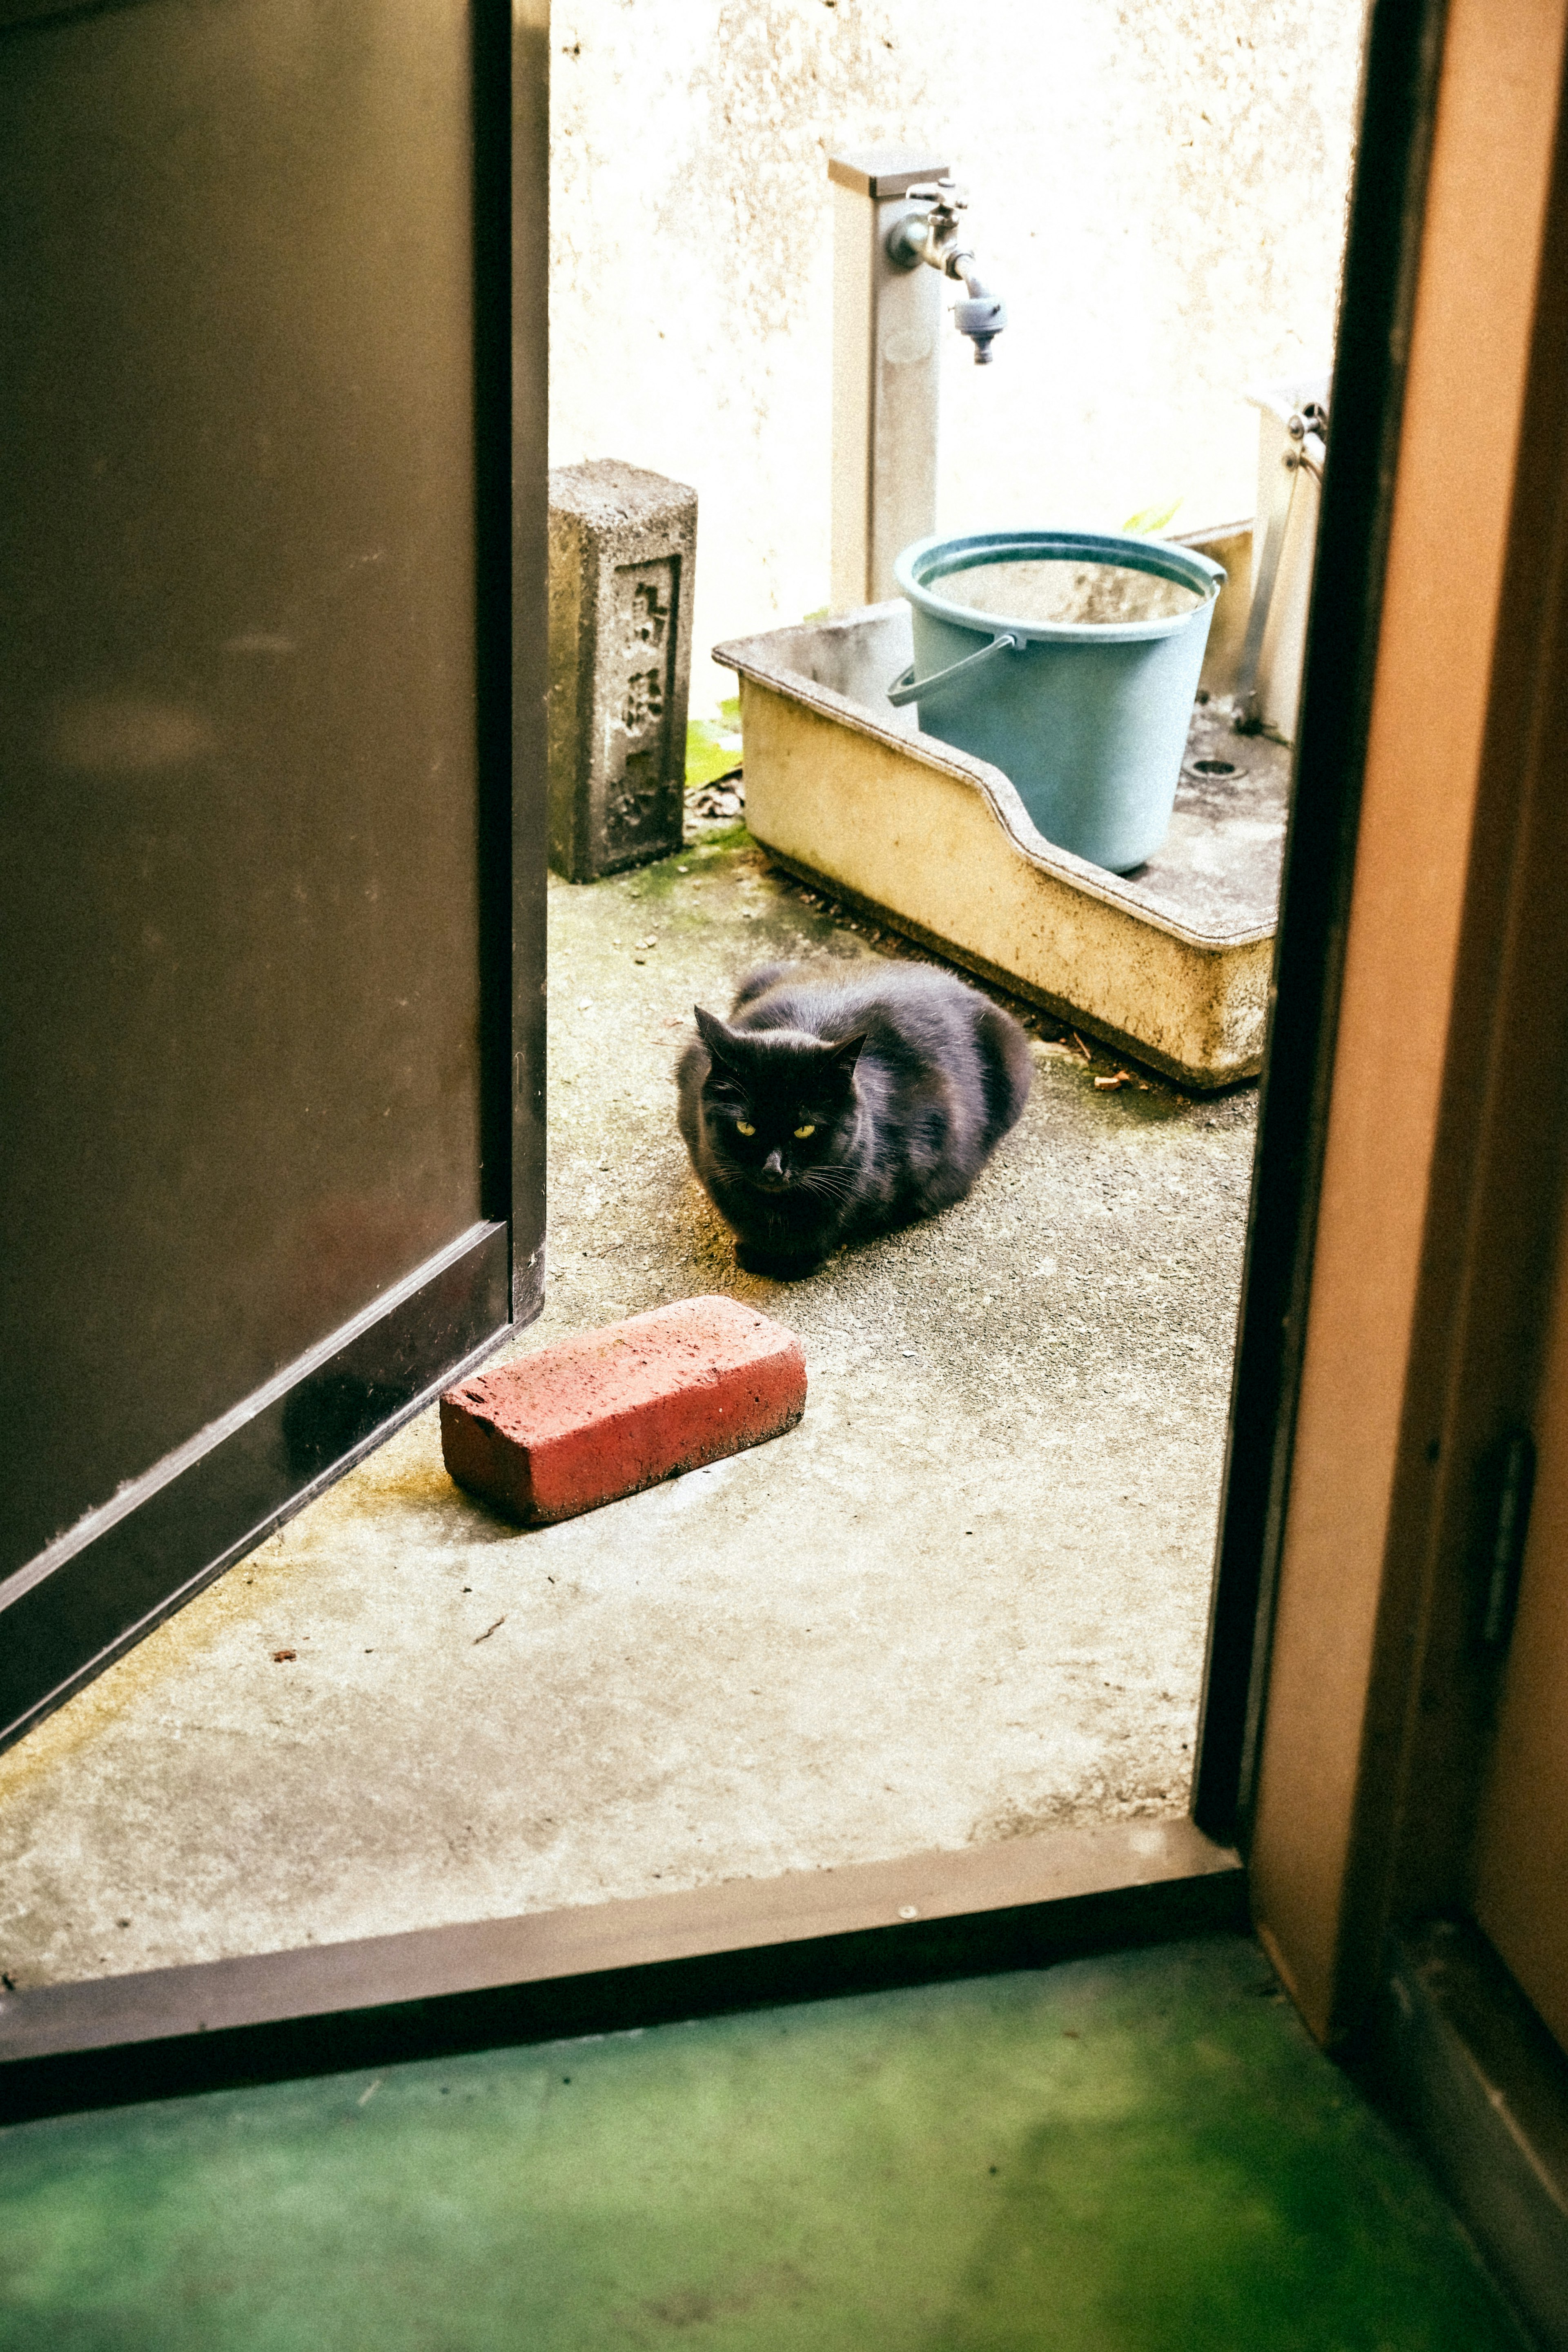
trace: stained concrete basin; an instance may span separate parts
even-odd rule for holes
[[[910,659],[910,607],[901,600],[717,646],[713,656],[740,675],[749,826],[785,866],[915,940],[1196,1088],[1215,1088],[1257,1074],[1261,1066],[1289,778],[1289,754],[1265,737],[1237,737],[1218,701],[1195,708],[1171,830],[1157,855],[1130,876],[1113,875],[1043,839],[1003,772],[920,731],[913,709],[893,710],[885,691]]]

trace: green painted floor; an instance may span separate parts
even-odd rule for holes
[[[80,2116],[0,2132],[0,2346],[44,2352],[584,2352],[668,2345],[709,2352],[1485,2352],[1522,2343],[1423,2172],[1310,2042],[1250,1944],[1221,1940],[1128,1953],[1025,1974]]]

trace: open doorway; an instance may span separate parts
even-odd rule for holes
[[[428,1421],[411,1425],[42,1727],[5,1762],[9,1965],[23,1984],[981,1843],[1068,1826],[1179,1822],[1187,1811],[1257,1107],[1250,1086],[1205,1098],[1034,1017],[1032,1111],[961,1210],[841,1260],[814,1285],[764,1300],[806,1340],[813,1384],[808,1421],[790,1441],[541,1538],[516,1538],[449,1487]],[[847,962],[905,950],[786,876],[721,824],[662,866],[587,891],[554,891],[551,1291],[524,1347],[686,1291],[739,1286],[724,1234],[691,1188],[673,1126],[668,1070],[692,999],[721,1004],[741,969],[774,952]],[[1336,253],[1356,29],[1347,10],[1335,58],[1343,117],[1307,192],[1313,236]],[[1142,86],[1168,127],[1173,103],[1158,55],[1140,50]],[[708,545],[733,546],[740,521],[720,497],[704,508]],[[1216,55],[1216,89],[1258,90],[1258,68]],[[1321,56],[1277,37],[1321,100]],[[816,599],[778,582],[773,611],[795,614]],[[973,428],[953,494],[975,497]],[[1237,471],[1251,473],[1251,424],[1241,414]],[[713,632],[770,615],[734,604]],[[1160,493],[1141,469],[1122,505]]]

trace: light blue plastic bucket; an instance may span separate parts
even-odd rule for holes
[[[921,730],[1002,770],[1014,784],[1035,826],[1046,839],[1111,871],[1127,872],[1154,854],[1168,829],[1215,597],[1226,576],[1223,568],[1192,550],[1132,535],[1033,530],[928,538],[905,550],[894,564],[897,583],[912,607],[914,663],[889,689],[893,704],[917,703]],[[959,570],[1041,559],[1120,565],[1163,577],[1193,590],[1201,601],[1174,616],[1121,622],[1034,621],[1010,617],[1001,581],[986,612],[943,599],[942,579]]]

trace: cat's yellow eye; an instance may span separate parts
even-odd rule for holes
[[[796,1139],[805,1139],[814,1134],[816,1130],[815,1124],[808,1123],[796,1128],[794,1131]]]
[[[752,1137],[755,1132],[754,1126],[743,1120],[736,1120],[737,1130],[742,1136]]]

